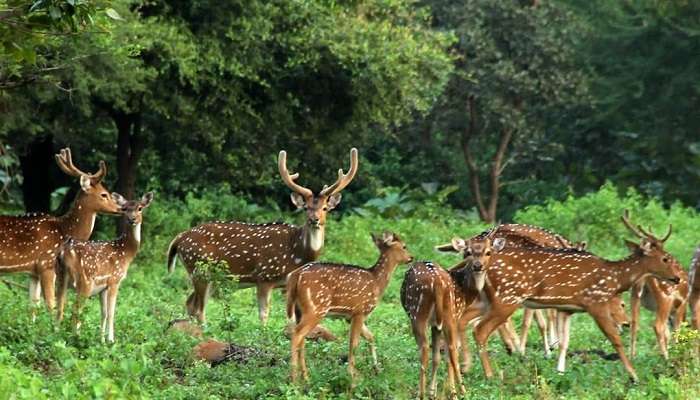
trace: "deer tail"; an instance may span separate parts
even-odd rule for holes
[[[296,314],[295,310],[296,302],[296,295],[297,287],[299,276],[296,272],[293,272],[288,275],[286,285],[286,309],[287,317],[288,321],[296,323]]]
[[[177,247],[184,232],[174,238],[169,245],[167,253],[167,265],[168,273],[172,273],[174,270],[176,265],[178,248]]]
[[[444,319],[446,315],[446,303],[445,305],[446,297],[442,285],[436,283],[435,288],[435,320],[437,329],[440,330],[442,329]]]

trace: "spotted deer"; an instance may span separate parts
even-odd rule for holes
[[[73,310],[72,323],[77,332],[81,326],[80,315],[85,302],[91,296],[100,294],[101,302],[101,334],[110,342],[114,342],[114,318],[118,293],[121,283],[126,277],[128,269],[139,250],[141,243],[141,228],[143,220],[143,211],[152,203],[154,193],[150,192],[137,201],[128,201],[117,193],[111,193],[112,198],[119,206],[127,221],[127,230],[118,239],[111,241],[85,241],[69,239],[62,247],[58,257],[58,320],[62,321],[67,290],[70,282],[75,283],[76,297]]]
[[[62,171],[68,175],[79,179],[81,188],[67,213],[61,216],[54,216],[46,214],[30,214],[22,216],[0,216],[0,273],[10,273],[21,272],[30,273],[29,298],[34,305],[38,304],[43,288],[43,299],[51,312],[55,305],[54,283],[56,274],[56,259],[60,246],[70,237],[86,241],[91,235],[97,213],[114,214],[119,213],[119,206],[115,203],[102,183],[107,171],[104,161],[100,161],[98,171],[92,174],[81,171],[73,163],[70,148],[65,148],[55,155],[57,164]]]
[[[365,324],[365,320],[378,304],[397,266],[412,261],[412,257],[400,237],[392,232],[386,232],[381,236],[372,235],[373,241],[381,253],[376,263],[368,269],[352,265],[314,262],[309,263],[289,274],[286,285],[287,295],[287,316],[290,322],[296,322],[291,341],[290,377],[293,383],[297,381],[299,370],[304,380],[309,379],[305,359],[305,336],[327,315],[339,316],[350,321],[350,332],[348,368],[353,384],[356,376],[354,351],[358,344],[360,335],[368,341],[375,369],[378,365],[374,337]]]
[[[443,333],[447,344],[448,368],[448,379],[451,393],[456,395],[455,380],[463,393],[458,351],[468,322],[463,320],[466,311],[471,303],[476,299],[483,287],[492,256],[503,249],[506,241],[502,238],[494,238],[497,229],[493,229],[488,235],[465,241],[459,238],[452,239],[452,246],[464,255],[464,260],[450,270],[445,270],[435,263],[426,261],[414,263],[406,272],[401,288],[401,303],[410,320],[413,334],[419,349],[421,362],[419,384],[419,397],[424,399],[429,347],[432,349],[432,366],[429,396],[434,398],[437,388],[437,371],[441,359],[439,342]],[[429,346],[427,329],[431,327],[431,343]]]
[[[668,324],[672,325],[674,332],[685,320],[685,316],[689,291],[688,276],[675,258],[671,259],[681,273],[679,284],[673,284],[650,277],[636,283],[631,290],[631,314],[630,353],[631,357],[636,357],[637,332],[639,327],[639,316],[641,306],[655,313],[654,329],[660,352],[664,358],[668,360],[668,342],[670,335]]]
[[[700,274],[698,274],[698,269],[700,269],[700,244],[696,250],[690,264],[688,280],[689,284],[689,292],[688,301],[691,313],[691,326],[695,329],[700,330]]]
[[[290,174],[287,168],[285,151],[279,152],[278,167],[281,178],[292,191],[291,198],[293,205],[306,211],[306,222],[302,227],[281,223],[253,224],[238,222],[212,222],[201,225],[179,234],[170,244],[168,252],[168,270],[172,273],[178,256],[183,262],[193,282],[194,290],[185,303],[189,315],[197,318],[201,322],[205,322],[205,309],[211,285],[198,274],[194,274],[197,261],[225,261],[231,275],[237,276],[240,288],[256,286],[260,321],[265,324],[267,320],[272,288],[282,286],[288,273],[311,261],[317,260],[324,246],[326,215],[340,203],[342,190],[353,180],[358,168],[358,152],[354,147],[350,152],[351,164],[348,174],[339,169],[337,181],[330,186],[325,186],[316,196],[311,190],[296,183],[299,173]]]
[[[474,334],[485,375],[489,377],[494,376],[486,348],[488,336],[522,304],[534,308],[554,308],[558,310],[562,336],[557,370],[564,371],[570,326],[570,315],[575,312],[588,312],[614,347],[631,378],[636,381],[638,377],[626,355],[611,313],[611,299],[631,288],[635,282],[648,276],[652,276],[675,283],[680,282],[680,272],[669,254],[662,247],[668,235],[663,240],[632,227],[626,210],[622,218],[625,226],[641,240],[639,244],[629,241],[625,242],[633,253],[621,261],[609,261],[584,251],[540,248],[508,249],[498,254],[488,272],[488,278],[495,292],[488,311],[476,327]]]

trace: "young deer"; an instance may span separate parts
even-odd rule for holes
[[[639,325],[640,305],[655,313],[654,329],[659,349],[663,357],[668,360],[668,342],[670,334],[667,324],[671,323],[674,331],[684,322],[688,297],[688,276],[675,258],[671,257],[672,261],[681,272],[679,284],[673,284],[650,277],[636,283],[631,290],[631,317],[630,350],[631,357],[636,357],[637,332]]]
[[[698,274],[698,269],[700,269],[700,246],[698,246],[695,252],[690,265],[688,281],[690,286],[689,291],[688,301],[691,313],[691,324],[694,329],[700,330],[700,274]]]
[[[448,365],[448,379],[451,393],[455,395],[455,379],[463,393],[458,351],[468,321],[462,321],[467,308],[477,297],[484,286],[486,274],[493,254],[503,249],[506,240],[499,238],[494,238],[497,229],[493,229],[489,235],[465,241],[456,237],[451,244],[464,255],[464,260],[457,266],[447,271],[433,262],[418,262],[412,265],[406,273],[401,289],[401,303],[411,322],[412,330],[420,352],[420,361],[419,398],[424,398],[428,363],[428,342],[427,327],[431,327],[432,366],[429,396],[434,398],[437,388],[437,370],[441,359],[439,342],[443,332],[447,343]]]
[[[680,282],[680,272],[670,256],[663,248],[663,243],[671,233],[660,239],[636,229],[630,224],[627,211],[621,219],[626,227],[641,239],[640,245],[626,240],[627,246],[634,252],[628,257],[619,261],[608,261],[588,253],[574,250],[542,249],[510,249],[498,254],[488,275],[489,281],[495,291],[488,311],[475,329],[475,338],[486,377],[493,375],[486,347],[486,341],[494,329],[504,322],[522,304],[535,308],[554,308],[558,310],[562,335],[558,367],[558,371],[564,371],[570,324],[570,314],[576,312],[587,312],[593,317],[599,327],[614,346],[631,378],[636,381],[638,376],[626,356],[611,313],[610,302],[612,298],[630,289],[636,281],[650,275],[676,283]]]
[[[289,321],[297,321],[291,340],[291,380],[296,383],[299,368],[304,379],[308,379],[308,371],[306,367],[304,344],[306,335],[328,314],[335,314],[350,320],[350,338],[348,362],[348,370],[354,383],[356,374],[354,356],[354,350],[358,344],[360,335],[369,342],[374,366],[378,366],[374,337],[365,324],[365,320],[377,305],[397,265],[410,262],[412,258],[402,240],[395,233],[385,232],[381,237],[371,236],[380,253],[378,261],[369,269],[348,265],[315,262],[309,263],[289,274],[286,285],[287,295],[287,314]],[[295,314],[298,307],[301,316]]]
[[[82,240],[90,239],[97,213],[118,214],[119,208],[101,183],[107,171],[104,161],[100,161],[98,172],[91,174],[81,171],[73,164],[70,149],[66,148],[55,155],[57,164],[62,171],[68,175],[79,178],[81,189],[78,193],[70,209],[65,215],[58,217],[45,214],[32,214],[21,216],[0,216],[0,273],[26,272],[30,274],[29,297],[34,306],[39,302],[42,291],[47,306],[51,312],[55,306],[54,283],[56,272],[56,259],[60,246],[70,237]]]
[[[326,186],[316,195],[309,189],[296,184],[299,173],[291,174],[286,167],[286,151],[279,152],[278,167],[281,178],[292,191],[291,197],[293,204],[306,212],[306,222],[302,227],[281,223],[253,224],[238,222],[214,222],[201,225],[181,233],[171,242],[168,252],[168,271],[173,272],[177,255],[181,258],[193,282],[194,291],[186,301],[188,315],[195,317],[201,322],[205,322],[205,310],[211,284],[194,273],[197,261],[226,261],[231,275],[237,276],[241,288],[256,286],[260,321],[265,324],[267,320],[272,289],[283,285],[287,274],[308,262],[318,259],[324,245],[326,214],[340,203],[342,190],[353,180],[358,168],[358,152],[354,147],[350,152],[351,163],[349,172],[345,174],[339,169],[337,181],[332,186]]]
[[[76,331],[80,329],[80,316],[85,300],[91,296],[99,293],[101,297],[101,332],[104,340],[105,329],[109,343],[114,341],[114,317],[118,292],[121,283],[126,276],[130,264],[138,252],[141,242],[141,227],[143,219],[142,214],[144,209],[148,207],[153,199],[153,193],[149,192],[138,201],[127,201],[117,193],[112,193],[112,198],[121,207],[121,211],[127,219],[129,229],[119,238],[112,241],[81,241],[70,239],[65,243],[59,254],[58,305],[58,319],[62,321],[67,289],[70,281],[74,282],[77,294],[72,317],[72,321]]]

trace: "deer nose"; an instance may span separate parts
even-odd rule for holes
[[[680,282],[680,277],[676,276],[677,277],[674,277],[668,280],[671,282],[675,284],[681,283]]]
[[[482,263],[479,261],[474,261],[473,265],[472,266],[473,270],[479,272],[477,271],[481,271],[483,267]]]
[[[317,217],[311,217],[310,216],[309,221],[312,225],[316,225],[316,226],[320,224],[320,219]]]

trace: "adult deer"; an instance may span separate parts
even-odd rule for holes
[[[104,161],[100,161],[98,171],[93,174],[86,173],[78,169],[73,163],[70,148],[65,148],[55,155],[57,164],[62,171],[68,175],[79,178],[81,188],[67,213],[58,217],[45,214],[30,214],[22,216],[0,216],[0,273],[26,272],[30,274],[29,297],[34,306],[38,303],[43,290],[43,297],[49,310],[53,310],[55,304],[54,289],[56,257],[60,246],[70,237],[86,241],[92,233],[97,213],[117,214],[121,208],[114,201],[101,183],[107,171]]]
[[[695,252],[690,265],[688,281],[690,286],[689,291],[688,302],[690,306],[691,316],[691,324],[693,328],[700,330],[700,274],[698,274],[698,269],[700,269],[700,246],[698,246]]]
[[[680,272],[681,281],[677,284],[673,284],[650,277],[636,283],[631,290],[631,314],[630,353],[632,358],[636,356],[637,333],[639,326],[640,305],[655,313],[654,329],[660,352],[664,358],[668,360],[668,343],[670,332],[667,325],[671,323],[674,331],[684,322],[688,297],[688,276],[675,258],[671,258]]]
[[[452,246],[463,253],[464,259],[458,266],[446,271],[433,262],[418,262],[412,265],[406,273],[401,288],[401,303],[411,322],[412,331],[420,352],[419,398],[423,398],[425,394],[426,376],[428,365],[428,352],[429,348],[427,330],[431,326],[432,369],[429,396],[434,398],[437,387],[437,371],[441,359],[439,342],[443,333],[447,343],[448,365],[448,378],[451,394],[456,394],[455,381],[463,392],[458,351],[468,322],[464,318],[469,305],[477,298],[484,285],[491,258],[497,252],[502,250],[506,241],[501,238],[494,238],[497,229],[493,229],[488,235],[471,239],[467,241],[458,238],[452,239]],[[463,349],[467,343],[462,343]]]
[[[311,190],[296,183],[299,173],[291,174],[286,167],[286,151],[279,152],[278,165],[281,178],[292,191],[291,199],[295,207],[306,210],[306,222],[302,227],[281,223],[253,224],[238,222],[214,222],[201,225],[179,234],[171,243],[168,252],[168,271],[173,272],[177,255],[181,258],[193,282],[194,292],[188,297],[186,305],[188,314],[197,318],[201,323],[205,321],[205,309],[211,284],[195,272],[197,261],[223,261],[227,264],[230,274],[238,277],[240,287],[256,286],[260,321],[266,324],[272,289],[283,284],[287,275],[298,267],[318,258],[324,246],[326,214],[340,203],[342,190],[353,180],[358,168],[358,152],[354,147],[350,152],[351,164],[348,174],[339,169],[337,181],[330,186],[325,186],[316,196]]]
[[[680,282],[680,272],[670,255],[663,248],[663,244],[670,234],[661,239],[633,228],[626,211],[621,220],[628,229],[642,240],[639,244],[629,241],[625,242],[633,253],[621,261],[608,261],[588,253],[575,250],[541,249],[509,249],[497,255],[487,277],[495,291],[489,310],[475,328],[475,338],[486,377],[494,376],[486,348],[486,342],[490,334],[501,324],[522,304],[535,308],[556,308],[559,312],[562,334],[558,366],[558,371],[564,371],[571,312],[586,312],[593,317],[599,327],[613,345],[631,378],[636,381],[637,376],[632,365],[626,356],[612,316],[610,307],[612,298],[630,289],[635,282],[650,275],[676,283]]]
[[[354,351],[358,344],[360,335],[369,342],[372,357],[375,368],[378,364],[373,335],[365,324],[365,320],[377,305],[397,266],[411,261],[412,257],[407,250],[403,241],[394,233],[386,232],[381,236],[371,236],[380,253],[377,261],[370,269],[349,265],[313,262],[305,265],[289,274],[286,285],[287,293],[287,316],[290,322],[297,321],[291,340],[290,378],[295,383],[300,369],[303,379],[309,379],[305,359],[305,336],[328,314],[340,316],[350,320],[350,339],[348,361],[348,370],[354,384],[356,373],[354,362]],[[301,312],[301,316],[297,315],[297,310]]]
[[[96,294],[101,295],[101,332],[103,340],[105,336],[109,342],[114,342],[114,317],[116,309],[116,302],[121,282],[125,279],[129,267],[141,246],[141,229],[144,209],[148,207],[153,199],[153,193],[149,192],[137,201],[128,201],[117,193],[112,193],[112,197],[119,206],[128,223],[126,232],[114,241],[85,241],[70,239],[63,245],[58,257],[58,320],[62,321],[67,289],[70,281],[74,283],[77,294],[73,310],[72,321],[76,331],[80,329],[80,315],[85,302],[90,297]]]

